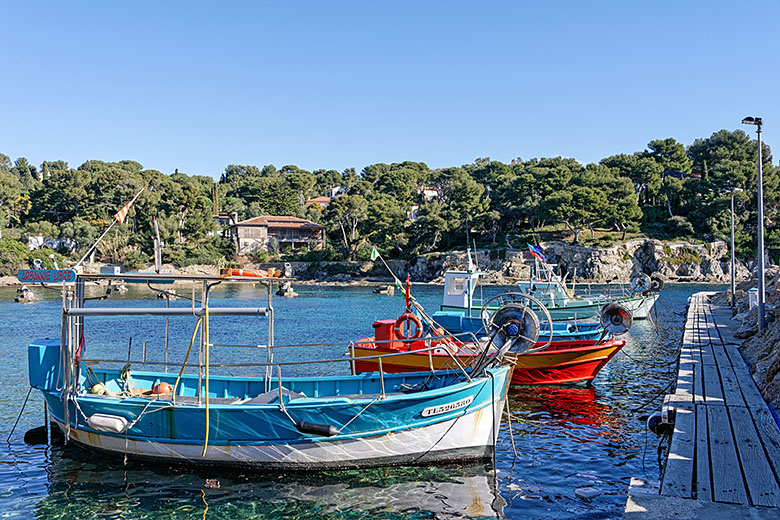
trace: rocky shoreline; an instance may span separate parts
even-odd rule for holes
[[[741,320],[742,326],[734,333],[735,337],[745,340],[739,349],[749,365],[755,382],[767,402],[776,410],[780,410],[780,267],[775,266],[767,269],[765,273],[766,287],[766,311],[767,325],[762,333],[758,335],[757,308],[749,309],[748,290],[758,285],[756,276],[737,285],[735,293],[737,304],[735,311],[735,318]],[[729,304],[728,292],[721,292],[712,297],[715,303]]]
[[[670,243],[647,239],[635,239],[605,248],[588,247],[556,241],[541,244],[549,263],[557,265],[560,272],[572,280],[588,283],[627,282],[634,273],[659,274],[667,281],[702,282],[729,282],[729,255],[727,245],[721,241],[703,244],[691,244],[686,242]],[[381,261],[329,261],[325,262],[291,262],[296,278],[303,282],[330,283],[371,282],[379,283],[393,280]],[[491,251],[481,250],[471,254],[479,269],[487,273],[482,282],[489,284],[509,284],[528,279],[533,261],[527,249],[504,249]],[[452,269],[466,269],[469,264],[465,250],[443,253],[431,253],[408,260],[388,260],[388,264],[399,278],[404,279],[408,275],[413,282],[442,283],[445,271]],[[187,273],[214,273],[215,266],[193,265],[178,270]],[[283,268],[284,262],[269,262],[258,264],[244,264],[246,268]],[[738,261],[737,268],[737,279],[745,279],[749,274],[748,268]],[[1,277],[0,286],[17,285],[16,277]],[[97,270],[99,266],[85,266],[90,271]],[[172,266],[164,266],[166,271],[176,271]]]
[[[627,282],[634,273],[659,274],[666,280],[693,282],[729,282],[729,257],[727,245],[721,241],[704,244],[666,243],[656,240],[636,239],[606,248],[595,248],[556,242],[542,243],[548,262],[558,265],[559,272],[579,281],[596,283]],[[343,262],[292,262],[295,275],[298,279],[325,282],[344,282],[363,280],[380,282],[392,280],[382,262]],[[483,282],[493,284],[509,284],[528,279],[533,261],[527,249],[507,249],[500,251],[479,251],[471,256],[479,268],[487,273]],[[452,269],[466,269],[469,264],[465,250],[423,255],[409,261],[389,259],[388,264],[398,277],[403,279],[408,275],[413,282],[442,283],[445,271]],[[750,271],[741,263],[737,264],[737,279],[748,277]],[[258,264],[259,268],[282,267],[281,262]]]

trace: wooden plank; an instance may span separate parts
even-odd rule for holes
[[[693,498],[694,455],[695,443],[695,409],[691,403],[680,403],[676,410],[676,415],[672,440],[663,478],[661,493],[663,495],[685,498]]]
[[[780,488],[768,461],[752,418],[748,410],[742,407],[728,408],[736,443],[737,449],[744,473],[747,488],[752,504],[757,506],[780,507]]]
[[[705,406],[701,404],[696,404],[696,443],[695,450],[696,472],[696,495],[698,500],[712,502],[712,495],[711,472],[706,410]]]
[[[710,403],[722,404],[724,400],[723,392],[720,379],[717,368],[714,364],[709,364],[705,363],[701,365],[702,371],[703,387],[704,398],[705,402]]]
[[[748,405],[745,401],[740,387],[738,383],[736,374],[731,366],[719,366],[720,377],[724,400],[727,406],[734,407],[745,407]]]
[[[722,344],[712,345],[711,348],[717,364],[719,368],[722,367],[731,367],[732,363]]]
[[[705,402],[705,396],[703,382],[702,369],[703,367],[701,363],[694,364],[693,387],[693,399],[697,404]]]
[[[771,464],[775,470],[775,475],[780,476],[780,430],[774,417],[767,407],[763,410],[749,409],[750,412],[762,443]]]
[[[694,370],[695,364],[688,362],[680,363],[678,370],[678,374],[675,389],[675,394],[693,396],[694,394]]]
[[[732,362],[732,367],[736,376],[744,401],[749,408],[757,410],[767,410],[767,405],[756,385],[752,377],[746,364],[742,361],[741,354],[737,351],[736,347],[728,346],[726,350]]]
[[[709,404],[706,407],[708,418],[708,430],[710,445],[710,453],[712,469],[712,485],[714,501],[741,504],[748,504],[748,500],[737,455],[728,414],[725,406],[720,406]]]

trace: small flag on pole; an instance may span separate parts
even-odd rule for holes
[[[375,261],[380,255],[376,247],[373,247],[371,253],[370,257],[371,261]]]
[[[532,256],[540,260],[545,263],[547,263],[546,257],[545,257],[543,253],[543,249],[541,247],[532,245],[531,244],[527,244],[530,252]]]
[[[114,215],[114,219],[120,223],[124,223],[130,208],[136,200],[144,190],[143,187],[133,199]]]

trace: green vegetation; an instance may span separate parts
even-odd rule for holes
[[[483,157],[465,165],[432,170],[425,163],[411,162],[368,165],[359,174],[355,169],[306,171],[290,164],[279,169],[272,166],[228,165],[217,181],[205,176],[191,176],[175,171],[170,176],[128,160],[113,163],[91,160],[73,169],[63,161],[44,161],[38,169],[22,156],[15,161],[0,153],[0,250],[0,270],[6,275],[27,264],[34,257],[50,263],[47,250],[30,254],[23,242],[31,234],[72,240],[75,251],[58,251],[73,260],[81,255],[112,220],[114,214],[145,186],[124,224],[116,226],[96,251],[97,260],[140,267],[151,262],[153,237],[152,217],[156,218],[164,244],[163,261],[179,266],[197,263],[224,265],[234,261],[230,240],[220,236],[211,216],[235,211],[241,219],[270,214],[299,216],[325,225],[330,239],[327,251],[298,252],[283,257],[287,260],[327,261],[345,259],[368,259],[374,245],[387,257],[411,257],[465,246],[467,238],[491,250],[491,257],[504,254],[506,248],[552,239],[570,239],[574,243],[601,246],[641,235],[668,240],[709,240],[728,237],[731,187],[745,190],[737,193],[737,254],[742,257],[754,255],[756,244],[756,144],[745,132],[721,130],[686,147],[672,139],[650,141],[646,150],[607,157],[596,164],[583,165],[571,158],[515,159],[509,165]],[[768,146],[763,149],[767,222],[777,223],[780,209],[780,179]],[[331,201],[325,209],[304,202],[338,185],[347,192]],[[780,228],[771,225],[766,240],[770,247],[780,247]],[[249,258],[259,262],[275,258],[263,252]],[[699,256],[691,250],[673,258]]]

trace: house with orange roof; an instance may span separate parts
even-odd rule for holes
[[[319,205],[321,209],[325,208],[331,203],[332,198],[327,196],[319,196],[307,200],[305,204],[306,207],[315,204]]]
[[[231,234],[238,255],[245,255],[259,250],[274,251],[294,250],[304,248],[319,250],[324,249],[326,242],[326,236],[325,227],[305,219],[289,216],[261,216],[238,222],[230,226]]]

